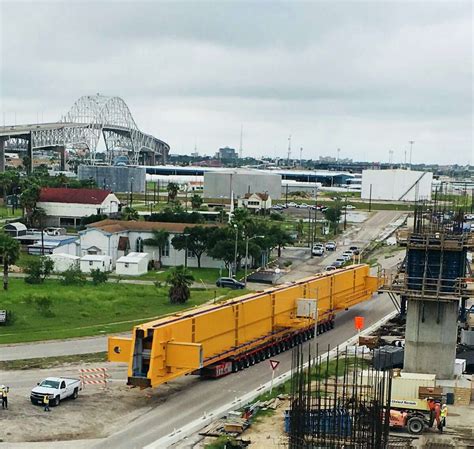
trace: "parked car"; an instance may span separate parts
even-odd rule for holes
[[[345,207],[346,210],[351,210],[355,209],[355,206],[354,206],[350,204],[349,204],[346,206]]]
[[[69,397],[76,399],[81,389],[80,379],[56,377],[48,377],[39,382],[36,387],[32,389],[30,396],[31,403],[41,405],[43,404],[44,396],[48,395],[50,399],[50,404],[58,407],[61,401]]]
[[[352,246],[348,249],[350,249],[354,255],[359,255],[360,252],[357,246]]]
[[[312,255],[317,256],[323,256],[325,251],[323,246],[321,245],[314,245],[312,249]]]
[[[328,251],[335,251],[337,247],[336,243],[334,241],[330,241],[325,244],[325,249]]]
[[[307,208],[309,207],[308,204],[304,203],[302,203],[296,206],[299,208]]]
[[[330,266],[326,266],[325,271],[332,271],[336,270],[336,267],[332,265],[328,265]]]
[[[337,260],[332,263],[332,266],[336,268],[340,268],[344,265],[345,261],[346,260],[338,258]]]
[[[294,202],[289,202],[288,205],[288,207],[297,207],[297,204]]]
[[[346,260],[351,260],[353,256],[353,252],[349,250],[345,251],[342,255],[342,257],[346,258]]]
[[[220,277],[216,282],[216,286],[219,287],[235,289],[241,289],[245,288],[245,284],[232,278],[226,277]]]

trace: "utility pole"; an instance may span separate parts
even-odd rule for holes
[[[290,162],[291,152],[291,135],[289,135],[288,140],[288,149],[287,164],[289,167]]]
[[[303,147],[300,147],[300,159],[299,164],[301,168],[302,166],[302,157]]]
[[[243,151],[243,125],[241,125],[240,138],[239,154],[239,158],[242,159]]]
[[[412,167],[412,149],[414,143],[416,143],[412,140],[411,139],[408,143],[410,144],[410,155],[409,160],[410,170]]]

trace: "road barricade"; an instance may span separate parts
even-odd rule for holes
[[[87,385],[101,385],[106,389],[108,385],[108,380],[109,376],[107,368],[85,368],[79,370],[79,377],[81,382],[81,386],[83,389]]]

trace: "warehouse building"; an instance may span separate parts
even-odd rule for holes
[[[387,170],[364,170],[362,174],[362,183],[361,198],[364,199],[396,201],[409,201],[430,200],[432,190],[433,174],[429,172],[416,171],[399,169],[391,169]]]
[[[126,192],[145,193],[145,187],[146,169],[142,167],[116,166],[94,166],[82,165],[78,167],[78,180],[93,180],[99,188],[106,190],[110,190],[114,192]]]
[[[233,193],[235,199],[241,198],[250,193],[267,193],[273,200],[281,198],[281,175],[269,172],[247,169],[230,169],[221,171],[209,172],[204,172],[204,197],[216,199],[221,198],[230,198]]]

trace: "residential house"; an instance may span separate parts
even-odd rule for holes
[[[45,211],[46,215],[45,225],[50,226],[66,226],[75,227],[79,226],[82,218],[98,214],[113,215],[118,213],[120,201],[111,191],[99,189],[80,189],[58,188],[41,188],[39,199],[37,206]]]
[[[162,253],[162,265],[172,266],[185,265],[185,251],[176,251],[170,243],[175,235],[183,234],[185,228],[196,226],[208,226],[213,227],[214,225],[200,225],[184,223],[129,221],[107,219],[87,225],[85,230],[79,231],[81,254],[109,255],[114,266],[120,257],[128,254],[129,250],[140,253],[147,253],[151,261],[159,261],[159,251],[157,247],[147,245],[145,241],[153,236],[153,230],[165,230],[171,235]],[[219,268],[223,266],[223,262],[203,254],[200,266],[208,268]],[[187,263],[189,267],[197,267],[197,258],[188,250]]]
[[[245,208],[251,211],[256,212],[270,210],[272,205],[272,200],[268,193],[247,193],[242,197],[238,199],[238,208]]]

